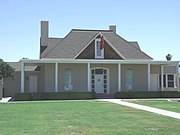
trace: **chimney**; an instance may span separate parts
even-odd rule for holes
[[[40,54],[47,48],[48,44],[48,36],[49,38],[48,33],[48,21],[41,21],[41,31],[40,44]]]
[[[112,30],[116,35],[116,25],[110,25],[109,28],[109,30]]]

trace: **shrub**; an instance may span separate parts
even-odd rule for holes
[[[14,99],[14,100],[18,101],[33,100],[65,100],[69,99],[67,100],[82,99],[94,99],[96,96],[95,92],[49,92],[47,93],[16,93]]]
[[[143,91],[139,92],[137,91],[135,92],[118,92],[115,94],[115,98],[121,98],[125,99],[125,98],[129,99],[136,98],[179,98],[180,96],[180,92],[178,91],[145,91],[141,92]]]

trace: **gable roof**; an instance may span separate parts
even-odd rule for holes
[[[7,62],[10,66],[14,68],[16,72],[21,71],[21,62]],[[33,71],[38,67],[36,66],[25,66],[25,69],[23,70],[28,71]]]
[[[64,38],[48,38],[48,47],[39,55],[41,55],[41,59],[42,58],[52,50],[55,46],[56,45],[60,43],[63,39]]]
[[[69,34],[58,43],[56,45],[52,45],[48,46],[42,54],[42,58],[68,58],[72,59],[76,57],[87,45],[89,42],[96,38],[99,33],[101,33],[104,37],[104,38],[108,40],[109,44],[120,54],[126,59],[153,59],[139,49],[137,42],[135,43],[129,42],[124,39],[118,35],[116,34],[111,30],[86,30],[72,29]]]
[[[77,55],[79,51],[83,49],[86,44],[88,44],[88,43],[93,37],[97,35],[98,31],[93,31],[87,32],[81,31],[71,30],[69,34],[58,44],[51,49],[52,50],[48,52],[50,53],[48,53],[42,58],[73,58]]]
[[[141,50],[139,45],[137,41],[129,41],[129,43],[138,49]]]
[[[114,33],[103,33],[103,34],[107,39],[120,53],[121,54],[123,55],[125,59],[152,59],[152,58],[140,50],[135,47],[127,41],[118,35]]]

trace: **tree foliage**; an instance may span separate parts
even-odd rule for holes
[[[172,59],[172,55],[171,54],[167,54],[166,57],[167,61],[170,61]]]
[[[14,77],[15,73],[15,69],[11,67],[8,63],[4,62],[1,58],[0,61],[0,75],[2,75],[4,77]]]

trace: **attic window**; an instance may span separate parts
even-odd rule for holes
[[[99,38],[97,39],[95,39],[95,58],[99,59],[103,59],[104,57],[104,47],[101,46],[101,39]]]

